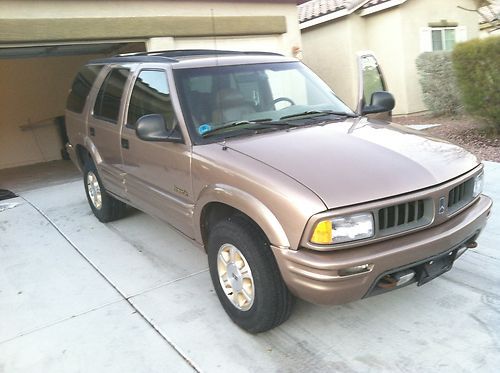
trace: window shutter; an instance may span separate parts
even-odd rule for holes
[[[467,30],[465,26],[459,26],[458,28],[457,26],[456,41],[457,43],[467,41]]]
[[[421,53],[426,52],[431,52],[432,50],[432,41],[431,28],[429,27],[422,27],[420,30],[420,51]]]

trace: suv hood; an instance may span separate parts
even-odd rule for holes
[[[248,156],[284,173],[307,187],[320,197],[329,209],[371,201],[407,193],[440,184],[463,174],[478,165],[476,157],[459,147],[444,141],[424,136],[415,131],[396,124],[368,120],[364,117],[355,119],[304,128],[295,128],[290,130],[228,140],[225,146]]]

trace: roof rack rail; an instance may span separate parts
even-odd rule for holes
[[[217,50],[213,49],[185,49],[183,50],[168,50],[158,51],[140,52],[116,55],[115,57],[124,57],[147,56],[153,56],[173,58],[178,57],[191,56],[214,55],[232,55],[230,54],[239,55],[243,54],[250,55],[269,55],[284,56],[281,54],[272,52],[250,51]]]

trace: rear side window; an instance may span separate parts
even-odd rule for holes
[[[112,70],[109,72],[99,90],[94,107],[93,116],[113,123],[117,123],[120,107],[120,103],[124,88],[126,82],[130,71],[125,68],[118,68]]]
[[[95,80],[103,67],[102,65],[92,65],[88,66],[84,66],[78,73],[74,81],[68,97],[66,106],[68,110],[78,113],[82,113],[88,95],[90,91]]]
[[[163,116],[167,127],[171,127],[174,122],[174,114],[168,87],[166,75],[165,71],[151,70],[143,70],[140,73],[134,85],[129,105],[127,120],[127,126],[131,128],[135,128],[136,121],[141,117],[148,114],[159,114]]]

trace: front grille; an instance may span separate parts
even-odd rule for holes
[[[452,213],[458,210],[469,203],[473,199],[474,179],[472,178],[460,184],[451,189],[448,195],[448,213]]]
[[[426,225],[432,221],[432,213],[433,215],[432,202],[430,199],[421,199],[395,205],[389,206],[379,209],[377,214],[379,235],[391,234],[401,232],[418,227]]]

